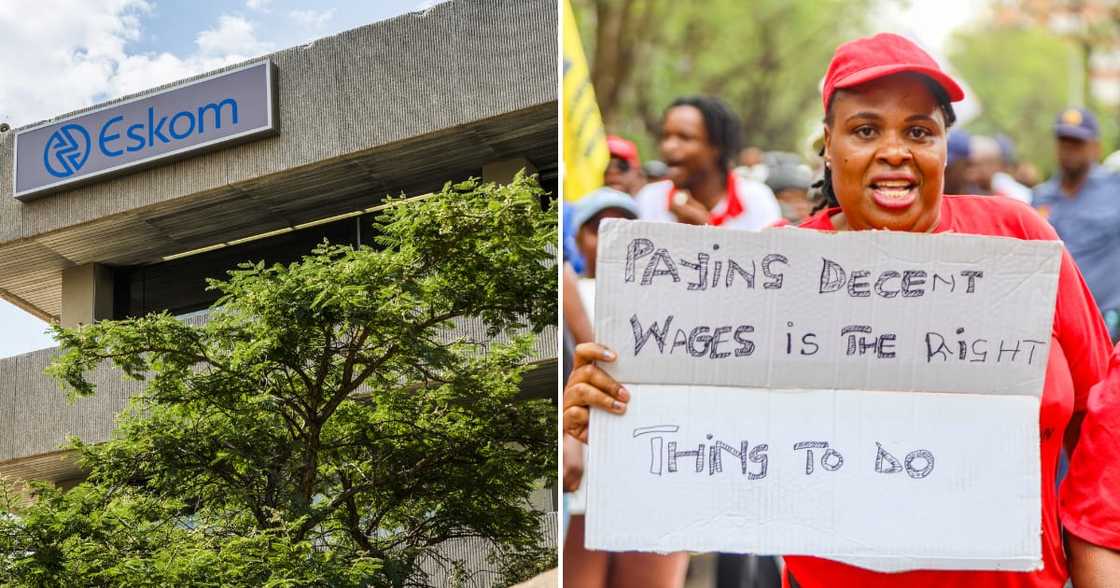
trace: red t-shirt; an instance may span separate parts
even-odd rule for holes
[[[835,587],[977,588],[1061,588],[1069,575],[1060,533],[1058,505],[1055,488],[1056,471],[1065,429],[1073,413],[1085,411],[1090,389],[1104,376],[1111,345],[1104,322],[1080,273],[1069,254],[1063,249],[1050,351],[1039,416],[1040,428],[1043,532],[1042,551],[1044,569],[1036,572],[917,571],[894,573],[881,573],[821,558],[794,556],[786,557],[788,569],[802,588]],[[1059,240],[1054,230],[1028,206],[1010,199],[973,196],[943,196],[938,232],[1013,237],[1028,240]],[[802,229],[835,230],[830,217],[840,211],[833,207],[811,217],[801,224]]]
[[[1114,352],[1105,378],[1090,391],[1086,413],[1077,447],[1072,457],[1069,472],[1061,487],[1061,520],[1069,532],[1089,542],[1120,551],[1120,459],[1116,456],[1120,448],[1120,345]]]

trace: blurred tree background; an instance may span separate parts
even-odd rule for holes
[[[1033,162],[1047,175],[1053,170],[1055,154],[1052,127],[1057,113],[1067,105],[1068,91],[1072,76],[1067,69],[1071,61],[1071,50],[1067,43],[1046,30],[1037,27],[1013,29],[987,26],[957,33],[952,38],[950,59],[958,75],[967,81],[971,90],[980,98],[983,109],[981,116],[963,126],[971,132],[990,135],[1002,133],[1013,139],[1020,159]]]
[[[680,3],[669,0],[572,0],[590,63],[596,92],[607,130],[638,142],[643,159],[656,158],[656,135],[662,109],[676,96],[695,94],[718,95],[740,114],[744,123],[744,145],[806,153],[808,140],[821,118],[819,86],[832,53],[840,42],[877,31],[920,32],[928,23],[903,21],[901,28],[888,21],[887,13],[902,14],[915,0],[713,0],[701,3]],[[960,125],[971,133],[1007,135],[1013,139],[1020,159],[1034,163],[1047,177],[1055,168],[1052,126],[1056,115],[1067,106],[1085,106],[1096,112],[1102,128],[1102,157],[1116,148],[1120,114],[1120,0],[987,0],[974,19],[955,30],[944,42],[943,52],[953,73],[967,85],[982,109],[978,116]]]
[[[1062,109],[1071,106],[1087,107],[1097,115],[1101,128],[1102,158],[1116,149],[1120,128],[1120,0],[992,0],[984,18],[956,32],[950,40],[948,56],[956,71],[970,86],[983,108],[981,115],[964,127],[971,131],[984,134],[1004,133],[1015,141],[1020,159],[1033,162],[1047,177],[1056,170],[1055,147],[1052,131],[1055,118]]]
[[[805,150],[805,139],[821,115],[818,88],[833,50],[840,42],[870,31],[872,0],[719,0],[685,3],[662,0],[573,0],[592,70],[592,78],[607,130],[637,141],[644,158],[654,157],[661,112],[677,96],[700,94],[719,96],[741,115],[744,123],[746,145],[758,145],[767,149]]]

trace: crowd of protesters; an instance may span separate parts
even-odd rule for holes
[[[609,352],[593,343],[592,322],[597,234],[603,218],[622,218],[709,225],[749,231],[788,226],[820,230],[886,229],[919,232],[950,231],[1028,239],[1061,239],[1065,246],[1055,318],[1052,358],[1048,368],[1040,422],[1068,431],[1041,442],[1042,473],[1052,483],[1044,501],[1045,569],[1034,573],[917,571],[904,574],[879,574],[818,558],[787,557],[782,574],[774,559],[751,559],[752,578],[742,578],[743,560],[726,556],[720,572],[752,586],[1062,586],[1071,570],[1083,586],[1120,586],[1120,540],[1120,432],[1120,359],[1114,356],[1107,376],[1108,354],[1120,330],[1120,153],[1101,164],[1099,124],[1090,111],[1073,107],[1058,114],[1054,126],[1058,170],[1041,184],[1037,166],[1017,159],[1013,142],[1004,135],[986,136],[955,129],[952,104],[964,93],[920,48],[895,35],[877,35],[840,46],[830,66],[823,91],[824,127],[811,156],[740,145],[744,132],[735,113],[716,97],[681,97],[665,107],[658,139],[658,159],[643,162],[633,141],[609,136],[610,163],[604,175],[604,186],[572,204],[565,212],[565,339],[572,376],[565,389],[564,488],[575,491],[580,484],[587,409],[591,406],[622,414],[629,394],[592,363]],[[683,585],[688,559],[686,554],[595,553],[583,549],[578,492],[565,547],[565,586],[616,587],[641,586],[677,588]],[[867,198],[861,178],[874,166],[907,170],[921,179],[902,196],[889,189]],[[876,135],[854,137],[836,125],[836,116],[861,116],[876,112]],[[914,116],[929,118],[921,138],[908,136]],[[1060,518],[1056,488],[1068,459],[1070,474],[1062,493]],[[901,214],[882,214],[902,201],[909,208]],[[902,146],[885,138],[890,133],[912,142]],[[1064,542],[1075,549],[1073,561],[1066,560]],[[1079,450],[1072,454],[1082,417]]]

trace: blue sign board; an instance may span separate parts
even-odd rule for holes
[[[136,98],[63,119],[20,130],[15,136],[14,196],[21,200],[149,166],[276,133],[279,129],[275,66],[267,60],[198,80],[157,93]]]

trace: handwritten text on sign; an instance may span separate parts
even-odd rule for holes
[[[1047,363],[1061,244],[956,235],[917,235],[880,232],[829,234],[790,229],[752,233],[679,225],[615,221],[601,227],[598,266],[595,337],[619,353],[619,361],[604,367],[633,393],[626,416],[592,411],[588,472],[587,545],[592,548],[669,551],[682,549],[820,555],[884,570],[920,568],[1033,570],[1040,564],[1040,495],[1037,410]]]
[[[617,221],[605,224],[598,261],[596,337],[622,354],[611,375],[625,382],[731,385],[777,388],[831,388],[893,390],[1040,395],[1048,354],[1061,244],[988,237],[870,232],[835,234],[789,229],[753,233],[680,225]]]
[[[592,549],[662,551],[686,550],[822,556],[885,571],[923,568],[1032,570],[1040,565],[1041,502],[1036,398],[1026,396],[911,393],[831,390],[773,390],[712,386],[627,384],[634,397],[624,417],[593,411],[587,471],[586,545]]]
[[[723,472],[725,454],[741,467],[741,474],[752,480],[767,478],[770,446],[765,442],[756,442],[752,447],[747,440],[738,441],[738,449],[721,439],[716,441],[711,433],[705,435],[711,449],[705,454],[705,442],[678,449],[678,441],[669,441],[666,448],[663,435],[680,432],[680,425],[658,425],[633,428],[633,437],[649,436],[650,451],[649,474],[660,476],[665,472],[689,471],[692,466],[680,464],[683,458],[694,464],[696,473],[704,473],[706,462],[708,476]],[[877,441],[874,472],[890,474],[904,471],[914,479],[924,478],[933,472],[935,460],[933,453],[924,449],[915,450],[906,455],[905,466]],[[814,449],[819,451],[819,468],[828,471],[839,471],[845,463],[843,454],[834,447],[830,447],[828,441],[816,440],[812,441],[798,441],[792,445],[793,452],[804,452],[805,475],[810,477],[818,467],[818,461],[814,456]]]

